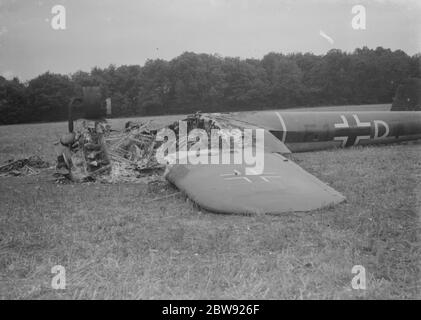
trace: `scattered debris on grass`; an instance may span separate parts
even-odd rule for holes
[[[158,163],[155,156],[155,151],[159,146],[156,142],[156,130],[150,130],[149,123],[141,123],[127,122],[124,129],[120,131],[112,130],[107,124],[83,120],[76,125],[74,140],[66,144],[61,142],[58,146],[58,160],[57,169],[61,169],[64,165],[60,158],[66,158],[66,154],[70,155],[71,161],[64,162],[65,170],[57,170],[56,175],[61,182],[65,179],[77,182],[97,181],[111,183],[124,182],[141,183],[163,179],[162,174],[166,167]]]
[[[152,129],[151,121],[145,123],[128,121],[122,131],[113,130],[104,122],[97,122],[82,120],[76,124],[74,136],[66,139],[61,139],[59,147],[57,171],[61,178],[77,182],[96,181],[112,183],[123,182],[146,182],[162,180],[166,165],[158,162],[156,152],[163,142],[157,140],[158,129]],[[195,113],[184,119],[187,133],[196,128],[204,129],[210,135],[212,129],[221,129],[221,125],[211,116],[199,113]],[[185,145],[187,151],[197,141],[189,141],[182,139],[178,120],[166,128],[173,130],[177,138],[175,142],[177,150]],[[209,144],[202,149],[211,148]],[[70,157],[72,161],[63,161]],[[63,171],[63,167],[68,169]]]
[[[150,122],[144,123],[135,123],[130,121],[126,123],[124,131],[118,134],[112,134],[105,138],[107,145],[110,158],[115,162],[119,163],[119,172],[123,169],[131,168],[141,175],[147,175],[156,170],[163,170],[165,166],[157,162],[155,155],[156,150],[160,145],[156,139],[157,130],[150,130]]]
[[[64,134],[56,145],[57,162],[54,176],[57,182],[91,182],[95,181],[110,183],[126,182],[135,183],[148,183],[152,181],[164,181],[163,175],[166,169],[166,165],[158,162],[156,152],[163,142],[156,139],[160,128],[153,128],[151,121],[145,122],[138,122],[128,121],[121,131],[111,129],[110,125],[105,121],[96,121],[80,120],[75,123],[74,132]],[[195,129],[204,129],[210,138],[213,129],[228,129],[237,128],[241,126],[231,124],[231,120],[217,114],[203,114],[198,112],[189,116],[182,121],[186,124],[186,134]],[[37,169],[48,168],[49,164],[35,156],[27,159],[12,161],[0,167],[0,175],[30,175],[40,173]],[[175,121],[166,128],[173,130],[176,136],[175,145],[177,151],[183,147],[188,150],[198,141],[188,141],[181,130],[179,121]],[[223,143],[233,143],[230,135],[225,136],[224,130],[219,130],[218,134]],[[199,148],[211,150],[212,146],[209,138],[208,145],[204,145]]]
[[[96,177],[111,173],[111,161],[108,154],[107,147],[105,143],[104,136],[109,134],[110,128],[107,124],[99,122],[94,122],[82,120],[75,133],[73,133],[71,139],[60,139],[60,144],[58,144],[56,149],[58,158],[57,169],[65,169],[57,172],[64,177],[72,181],[77,182],[95,181]],[[65,161],[61,161],[62,156]]]
[[[27,158],[20,159],[16,160],[13,159],[9,160],[4,164],[0,166],[0,176],[23,176],[39,174],[42,169],[50,168],[50,164],[39,157],[34,155]]]

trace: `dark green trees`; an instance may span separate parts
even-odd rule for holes
[[[400,50],[394,51],[380,47],[373,49],[363,47],[348,53],[334,48],[324,55],[315,55],[311,53],[301,53],[285,54],[270,52],[261,59],[244,59],[186,52],[168,62],[160,59],[147,61],[142,67],[138,65],[109,66],[103,69],[96,67],[89,72],[78,71],[69,76],[50,73],[45,73],[26,83],[21,83],[18,79],[8,80],[0,77],[0,124],[10,123],[65,120],[68,100],[79,92],[82,86],[100,86],[104,96],[112,98],[113,116],[117,117],[178,113],[183,114],[198,111],[208,112],[290,108],[297,106],[335,105],[354,104],[385,103],[391,102],[399,85],[403,83],[409,78],[420,78],[421,54],[410,56]]]

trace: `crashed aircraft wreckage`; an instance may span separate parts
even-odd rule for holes
[[[83,108],[89,109],[91,122],[84,120],[76,133],[73,129],[72,103],[70,107],[69,132],[61,140],[58,150],[58,167],[68,178],[79,181],[101,177],[111,177],[125,165],[136,169],[137,174],[144,174],[154,169],[164,171],[165,178],[186,194],[192,200],[203,208],[214,212],[247,214],[262,213],[278,214],[288,212],[313,210],[340,203],[346,199],[343,195],[301,168],[286,156],[291,153],[312,151],[353,146],[394,143],[421,138],[421,112],[302,112],[270,111],[252,112],[235,115],[219,114],[195,114],[167,126],[162,130],[152,129],[146,124],[127,123],[123,132],[115,133],[101,121],[100,113],[105,114],[105,106],[100,106],[99,99],[81,99]],[[255,164],[253,168],[244,158],[248,151]],[[260,149],[263,165],[256,170]],[[207,161],[192,162],[199,156]],[[217,141],[208,138],[216,133]],[[83,100],[88,100],[90,105],[83,105]],[[235,161],[236,154],[240,153],[239,161]],[[230,160],[220,162],[223,157]],[[247,130],[255,132],[248,135]]]

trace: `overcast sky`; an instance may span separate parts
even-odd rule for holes
[[[382,46],[393,50],[400,49],[411,55],[421,51],[421,0],[373,0],[369,1],[335,0],[173,0],[0,0],[0,74],[8,78],[16,76],[23,80],[27,80],[47,71],[69,74],[79,70],[89,71],[94,66],[106,67],[111,63],[118,65],[127,64],[143,64],[148,59],[162,58],[169,60],[186,51],[234,56],[245,58],[260,58],[268,52],[311,52],[320,54],[334,48],[350,51],[365,45],[371,48]],[[51,25],[53,5],[62,4],[66,10],[66,30],[54,30]],[[353,30],[351,22],[353,17],[352,6],[362,4],[366,9],[366,30]]]

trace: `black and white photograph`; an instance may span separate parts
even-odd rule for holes
[[[268,314],[265,302],[284,300],[419,300],[421,296],[420,208],[421,198],[421,1],[409,0],[0,0],[0,300],[147,300],[155,303],[154,318],[189,318],[239,316],[251,318]]]

